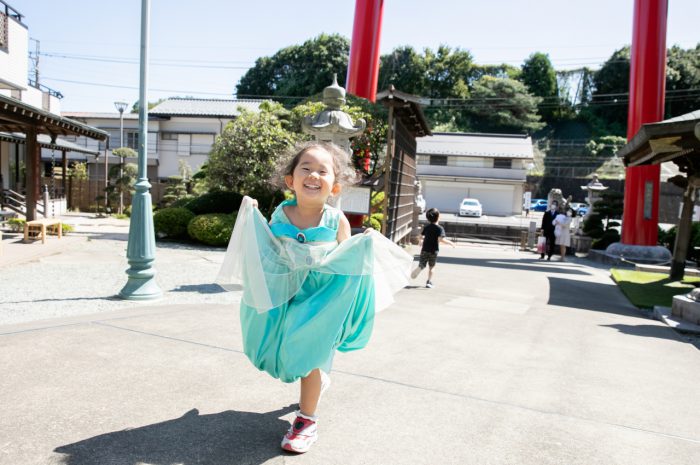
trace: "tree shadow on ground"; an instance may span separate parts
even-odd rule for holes
[[[152,465],[169,465],[174,464],[195,465],[261,464],[275,457],[286,454],[279,446],[282,437],[289,426],[289,422],[278,418],[295,410],[296,404],[272,412],[258,413],[229,410],[214,414],[200,415],[198,409],[193,409],[179,418],[145,426],[108,433],[56,448],[54,452],[65,454],[61,461],[66,465],[103,465],[107,464],[134,465],[145,463]]]
[[[634,307],[614,284],[607,285],[600,283],[555,277],[549,276],[549,294],[548,305],[574,308],[635,317],[646,317]]]
[[[651,337],[677,341],[682,342],[686,342],[671,328],[666,326],[650,325],[636,325],[614,324],[602,325],[599,326],[617,329],[620,333],[644,337]]]
[[[485,259],[439,256],[438,263],[474,266],[537,272],[546,273],[552,273],[576,275],[591,275],[591,273],[581,269],[568,266],[562,266],[557,262],[546,261],[534,259]]]

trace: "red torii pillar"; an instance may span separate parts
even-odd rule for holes
[[[380,55],[380,39],[384,0],[356,0],[356,4],[352,38],[346,83],[346,88],[349,93],[375,102],[376,97]],[[346,214],[352,227],[362,227],[363,215],[353,214]]]
[[[630,76],[627,139],[631,140],[643,124],[663,120],[664,114],[666,51],[666,37],[668,0],[635,0],[633,32],[630,61]],[[621,242],[626,245],[647,246],[656,246],[658,238],[658,218],[660,166],[656,165],[627,167],[626,177]]]
[[[346,83],[346,88],[348,92],[375,102],[376,98],[380,55],[380,39],[384,0],[356,0],[356,4],[352,38]]]

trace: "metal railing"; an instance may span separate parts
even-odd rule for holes
[[[2,189],[0,199],[0,204],[3,208],[7,208],[21,214],[26,214],[26,197],[18,192],[13,191],[9,189]]]
[[[21,23],[24,16],[15,9],[8,4],[4,0],[0,0],[0,11],[3,11],[5,15],[14,19]]]

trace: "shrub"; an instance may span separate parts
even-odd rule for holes
[[[383,219],[384,215],[381,213],[375,213],[365,218],[363,224],[364,226],[373,228],[378,231],[381,231],[381,226]]]
[[[583,228],[583,233],[594,239],[599,239],[604,235],[605,231],[604,227],[603,222],[600,216],[596,214],[592,214],[584,221]]]
[[[154,224],[154,230],[158,238],[162,237],[179,238],[187,236],[188,223],[196,216],[190,210],[180,207],[174,208],[166,208],[159,210],[155,213],[153,218]]]
[[[7,222],[12,231],[17,232],[21,232],[24,228],[25,220],[21,218],[12,218],[7,221]]]
[[[700,250],[696,250],[695,247],[700,247],[700,222],[693,222],[691,227],[690,240],[688,246],[686,259],[698,262],[700,259]],[[666,246],[673,254],[677,233],[677,227],[673,225],[667,232],[659,231],[659,244]]]
[[[195,197],[193,196],[188,196],[190,195],[183,197],[179,198],[171,203],[168,207],[182,207],[187,208],[187,206],[191,201],[195,199]]]
[[[598,239],[593,241],[591,246],[593,249],[600,250],[606,249],[610,244],[620,241],[620,235],[616,229],[610,229],[603,232],[602,236]]]
[[[187,231],[190,237],[205,244],[215,246],[226,246],[229,242],[236,218],[236,214],[228,214],[213,213],[195,216],[190,222],[187,227]]]
[[[222,213],[229,214],[238,210],[243,196],[238,193],[227,191],[212,191],[191,200],[184,206],[196,215],[200,215],[212,213]]]

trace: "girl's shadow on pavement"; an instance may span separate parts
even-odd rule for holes
[[[198,409],[192,409],[180,418],[150,425],[108,433],[56,448],[54,451],[65,455],[60,462],[67,465],[133,465],[143,463],[155,465],[169,465],[174,464],[193,465],[261,464],[276,456],[286,455],[279,445],[282,437],[289,426],[289,422],[278,418],[295,410],[296,404],[278,410],[265,413],[241,412],[231,410],[207,415],[200,415]]]

